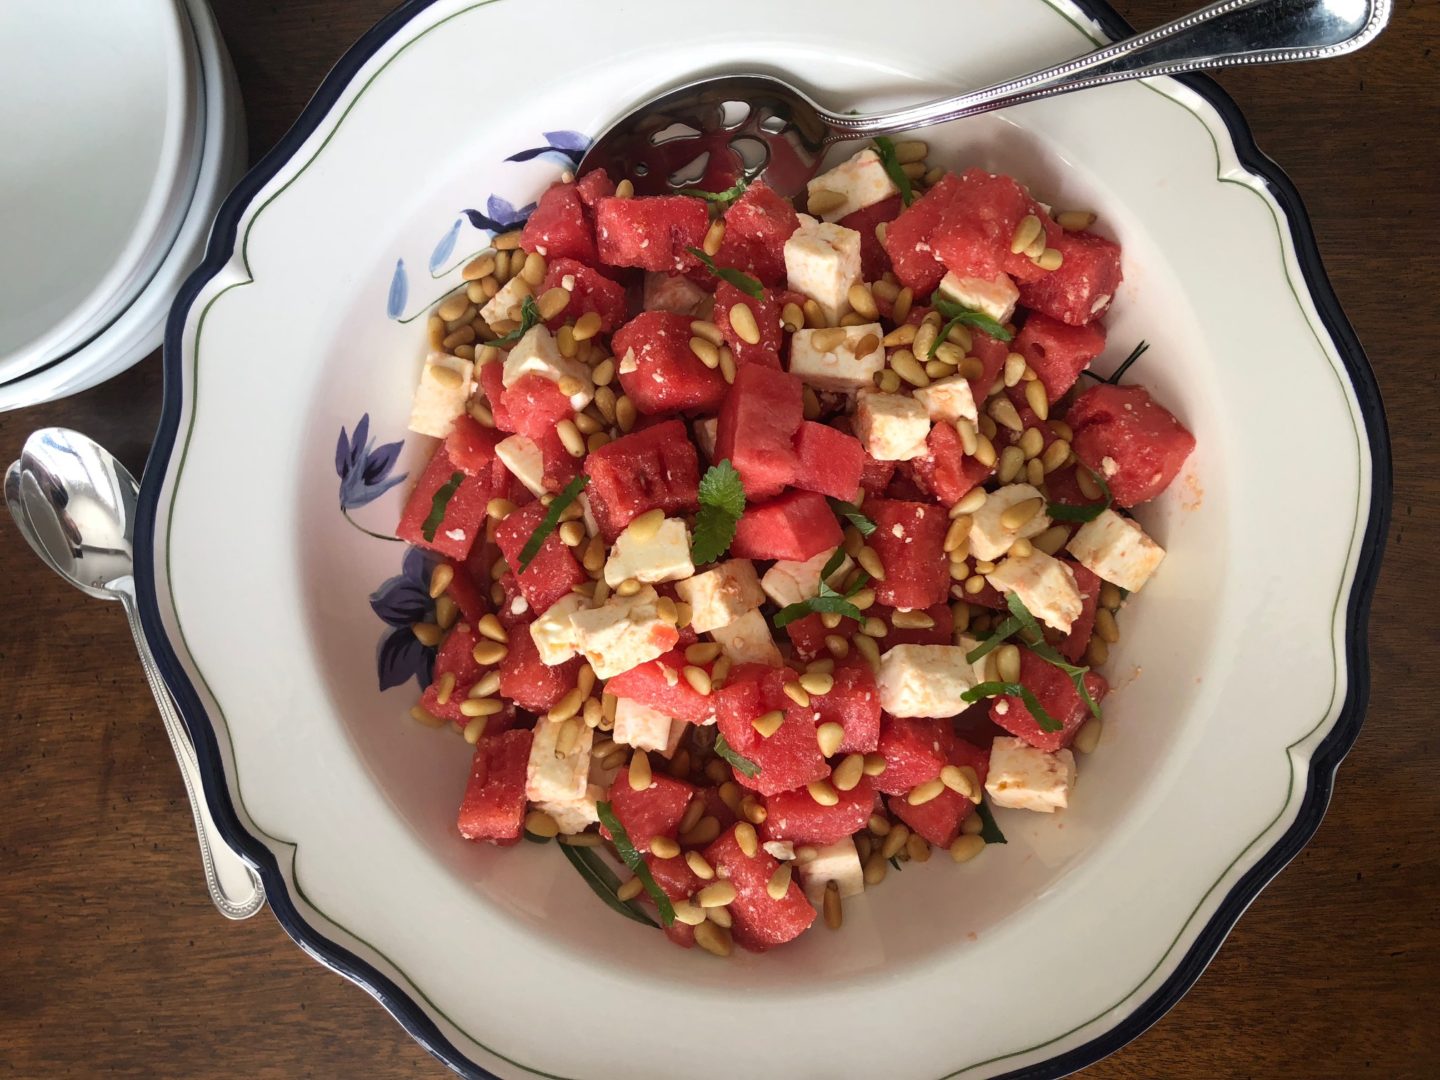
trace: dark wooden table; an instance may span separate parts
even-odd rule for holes
[[[1368,350],[1389,406],[1396,466],[1393,525],[1372,623],[1373,694],[1364,732],[1341,771],[1327,819],[1312,843],[1259,898],[1193,991],[1153,1031],[1086,1073],[1095,1077],[1434,1077],[1440,1057],[1440,844],[1440,705],[1440,573],[1426,537],[1440,530],[1439,350],[1440,346],[1440,164],[1435,121],[1440,102],[1440,4],[1398,0],[1396,22],[1376,46],[1339,62],[1228,73],[1221,79],[1247,113],[1260,144],[1286,168],[1305,195],[1335,288]],[[117,607],[86,600],[39,567],[6,519],[0,530],[0,704],[0,1073],[28,1077],[85,1075],[391,1078],[445,1074],[368,997],[303,956],[267,913],[241,925],[224,921],[207,901],[183,789]],[[276,142],[345,47],[392,6],[387,0],[214,0],[245,91],[253,158]],[[11,461],[32,428],[61,423],[93,434],[139,472],[158,414],[161,380],[158,354],[116,380],[71,400],[0,416],[0,463]],[[1119,5],[1135,25],[1153,25],[1194,5],[1193,0],[1144,0]]]

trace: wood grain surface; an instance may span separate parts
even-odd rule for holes
[[[1376,46],[1337,62],[1226,73],[1220,80],[1247,113],[1260,146],[1282,164],[1303,192],[1336,291],[1368,350],[1389,410],[1395,461],[1394,518],[1371,629],[1373,688],[1366,727],[1340,772],[1329,814],[1315,839],[1253,905],[1194,990],[1150,1032],[1085,1074],[1098,1080],[1161,1077],[1423,1077],[1440,1073],[1440,862],[1434,837],[1440,817],[1440,571],[1428,537],[1440,532],[1440,362],[1440,232],[1437,228],[1440,4],[1398,0],[1395,22]],[[446,1074],[367,995],[312,962],[291,943],[268,912],[242,925],[223,920],[207,901],[184,792],[117,606],[87,600],[40,567],[6,519],[0,523],[0,1024],[0,1074],[19,1076],[437,1077]],[[389,0],[214,0],[245,94],[254,159],[280,138],[343,49],[391,7]],[[0,416],[0,464],[13,459],[30,429],[58,423],[95,435],[139,473],[158,414],[161,380],[158,354],[114,381],[72,399]],[[1199,0],[1139,0],[1119,5],[1133,24],[1150,27],[1191,7]],[[1305,422],[1276,401],[1276,422]],[[1264,641],[1254,641],[1254,663],[1267,663]]]

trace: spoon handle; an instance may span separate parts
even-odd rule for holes
[[[160,676],[142,629],[135,600],[129,592],[121,591],[120,596],[140,658],[177,761],[194,817],[207,885],[214,904],[226,918],[237,920],[249,918],[260,910],[265,900],[264,888],[255,870],[238,855],[222,838],[210,814],[203,792],[196,755],[190,737],[171,695]]]
[[[858,116],[825,112],[825,120],[846,139],[910,130],[1081,89],[1137,78],[1217,69],[1232,66],[1326,58],[1341,55],[1364,46],[1384,28],[1391,14],[1392,0],[1222,0],[1169,23],[1052,67],[957,96],[889,112]]]

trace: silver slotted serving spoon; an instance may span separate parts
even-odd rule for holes
[[[60,427],[36,430],[25,443],[20,460],[11,464],[4,479],[5,502],[20,532],[43,562],[88,596],[121,601],[180,770],[195,821],[206,881],[212,900],[221,913],[232,919],[246,919],[264,906],[264,889],[256,873],[221,837],[205,803],[193,744],[152,656],[139,622],[132,553],[138,484],[128,470],[106,450],[87,437]]]
[[[1217,69],[1224,67],[1328,58],[1343,55],[1369,44],[1389,22],[1393,0],[1222,0],[1160,27],[1051,67],[957,96],[881,113],[849,115],[825,109],[782,80],[754,73],[713,77],[672,89],[632,109],[596,140],[581,162],[579,173],[603,166],[615,180],[629,177],[641,194],[663,194],[682,187],[726,188],[740,176],[752,179],[763,173],[767,184],[786,197],[797,194],[821,168],[825,151],[835,143],[916,129],[1069,92],[1131,79]]]

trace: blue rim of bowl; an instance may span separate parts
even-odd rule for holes
[[[1303,281],[1351,381],[1371,456],[1371,496],[1369,514],[1346,607],[1345,659],[1348,691],[1334,726],[1310,758],[1308,785],[1294,822],[1229,892],[1162,985],[1107,1032],[1044,1061],[1002,1074],[1001,1080],[1037,1080],[1065,1076],[1108,1056],[1145,1032],[1179,1001],[1204,971],[1243,912],[1266,885],[1297,855],[1319,827],[1331,794],[1335,773],[1362,727],[1369,695],[1368,619],[1390,517],[1392,482],[1388,429],[1378,386],[1365,354],[1325,274],[1304,202],[1285,172],[1259,149],[1236,103],[1208,77],[1189,75],[1172,77],[1212,106],[1227,130],[1240,164],[1265,184],[1285,214]],[[183,414],[182,337],[189,308],[207,283],[230,262],[242,216],[256,194],[276,175],[322,123],[362,66],[408,23],[438,0],[409,0],[366,32],[337,62],[291,128],[240,181],[218,212],[204,260],[182,286],[170,311],[165,331],[163,410],[141,484],[135,542],[141,621],[159,666],[180,707],[194,740],[210,810],[224,838],[260,869],[272,911],[287,933],[312,957],[369,992],[424,1049],[459,1074],[497,1080],[445,1037],[427,1011],[390,977],[307,922],[294,903],[275,853],[243,827],[234,811],[214,728],[166,633],[159,606],[154,554],[160,494]],[[1133,28],[1104,0],[1073,0],[1077,7],[1114,40],[1134,34]]]

